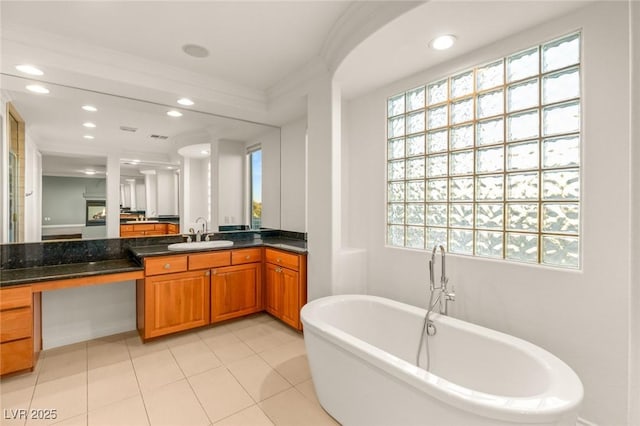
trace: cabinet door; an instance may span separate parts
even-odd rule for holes
[[[281,296],[282,306],[280,316],[281,320],[295,328],[300,329],[299,313],[300,309],[299,288],[299,273],[295,271],[285,268],[280,268],[280,277],[282,292]]]
[[[265,307],[266,311],[277,317],[281,317],[282,305],[282,286],[281,267],[268,263],[265,266],[266,279],[265,280]]]
[[[0,343],[0,375],[33,368],[34,364],[34,354],[33,339],[29,338],[4,343]]]
[[[170,274],[150,277],[145,278],[145,329],[144,333],[145,339],[209,324],[210,290],[209,270]]]
[[[211,282],[212,287],[211,302],[211,318],[212,322],[220,321],[260,311],[262,309],[261,272],[261,264],[259,263],[241,265],[219,268],[212,270]]]

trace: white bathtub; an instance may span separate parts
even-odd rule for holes
[[[583,393],[582,383],[570,367],[550,353],[526,341],[489,329],[435,313],[432,318],[438,333],[430,338],[431,372],[415,366],[415,359],[425,314],[425,310],[384,298],[360,295],[341,295],[319,299],[306,304],[301,312],[305,343],[313,380],[320,403],[328,413],[344,425],[383,425],[387,426],[416,425],[460,426],[529,424],[534,425],[575,425]],[[419,365],[426,365],[425,350]]]

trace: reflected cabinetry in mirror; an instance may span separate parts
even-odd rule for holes
[[[128,224],[120,224],[120,237],[133,237],[152,236],[172,234],[179,234],[179,226],[174,223],[132,223]]]

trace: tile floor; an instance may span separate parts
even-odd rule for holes
[[[223,324],[160,339],[143,345],[135,332],[107,337],[42,352],[35,371],[0,380],[0,413],[2,425],[128,425],[178,425],[338,425],[321,407],[316,398],[311,379],[302,335],[266,314],[260,314]],[[23,408],[29,414],[47,412],[38,410],[56,409],[56,420],[12,419]]]

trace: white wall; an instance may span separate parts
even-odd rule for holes
[[[630,114],[631,126],[631,136],[632,140],[630,158],[632,170],[631,207],[632,228],[631,255],[631,273],[632,280],[629,293],[630,321],[630,375],[629,402],[631,409],[629,420],[630,425],[640,424],[640,313],[640,262],[636,261],[640,258],[640,148],[638,144],[640,137],[640,57],[637,53],[640,49],[640,2],[629,2],[630,18],[632,35],[631,40],[630,52],[636,52],[632,57],[631,92],[631,109]]]
[[[158,170],[156,175],[157,179],[157,215],[178,215],[178,206],[174,195],[176,194],[178,189],[176,185],[175,172],[171,170]]]
[[[157,199],[157,179],[155,171],[147,171],[144,173],[145,185],[145,216],[150,217],[154,217],[158,214]]]
[[[183,174],[181,184],[184,201],[184,208],[181,215],[182,232],[186,232],[191,228],[196,229],[196,219],[199,217],[205,217],[209,223],[210,230],[212,227],[209,217],[207,199],[208,188],[207,187],[207,170],[209,159],[184,158]]]
[[[281,172],[281,196],[282,222],[280,228],[284,230],[299,232],[306,232],[306,190],[307,152],[306,141],[307,119],[304,117],[282,126],[281,133],[281,159],[282,163]]]
[[[347,178],[350,204],[347,216],[348,245],[366,248],[368,253],[367,292],[422,306],[426,306],[427,290],[426,256],[425,252],[385,247],[385,206],[386,98],[399,92],[480,63],[488,61],[578,29],[583,28],[583,57],[582,270],[573,271],[453,255],[449,255],[447,269],[458,298],[452,308],[452,315],[529,340],[559,356],[579,374],[585,387],[585,399],[580,414],[582,418],[600,425],[627,425],[629,373],[629,365],[638,361],[629,359],[629,338],[630,242],[630,182],[629,61],[628,6],[622,1],[590,6],[570,15],[502,41],[452,62],[399,81],[354,100],[346,106],[347,142],[350,154]]]
[[[245,181],[246,149],[243,143],[234,141],[220,140],[218,151],[219,171],[218,206],[219,218],[218,216],[219,225],[233,225],[246,224],[245,213]]]
[[[145,209],[146,203],[145,185],[143,181],[139,181],[137,180],[134,187],[135,189],[135,199],[136,209],[141,210]]]
[[[136,300],[135,281],[123,282],[59,290],[42,293],[42,328],[43,348],[47,349],[136,329]]]
[[[262,199],[263,206],[262,211],[262,227],[280,229],[281,225],[281,174],[280,170],[281,166],[280,147],[280,129],[273,128],[268,130],[257,139],[247,144],[249,146],[259,143],[262,147],[262,172],[263,176]]]
[[[42,233],[41,225],[42,221],[42,157],[35,143],[27,132],[25,143],[25,202],[24,206],[25,212],[25,227],[24,242],[30,242],[41,241]]]

